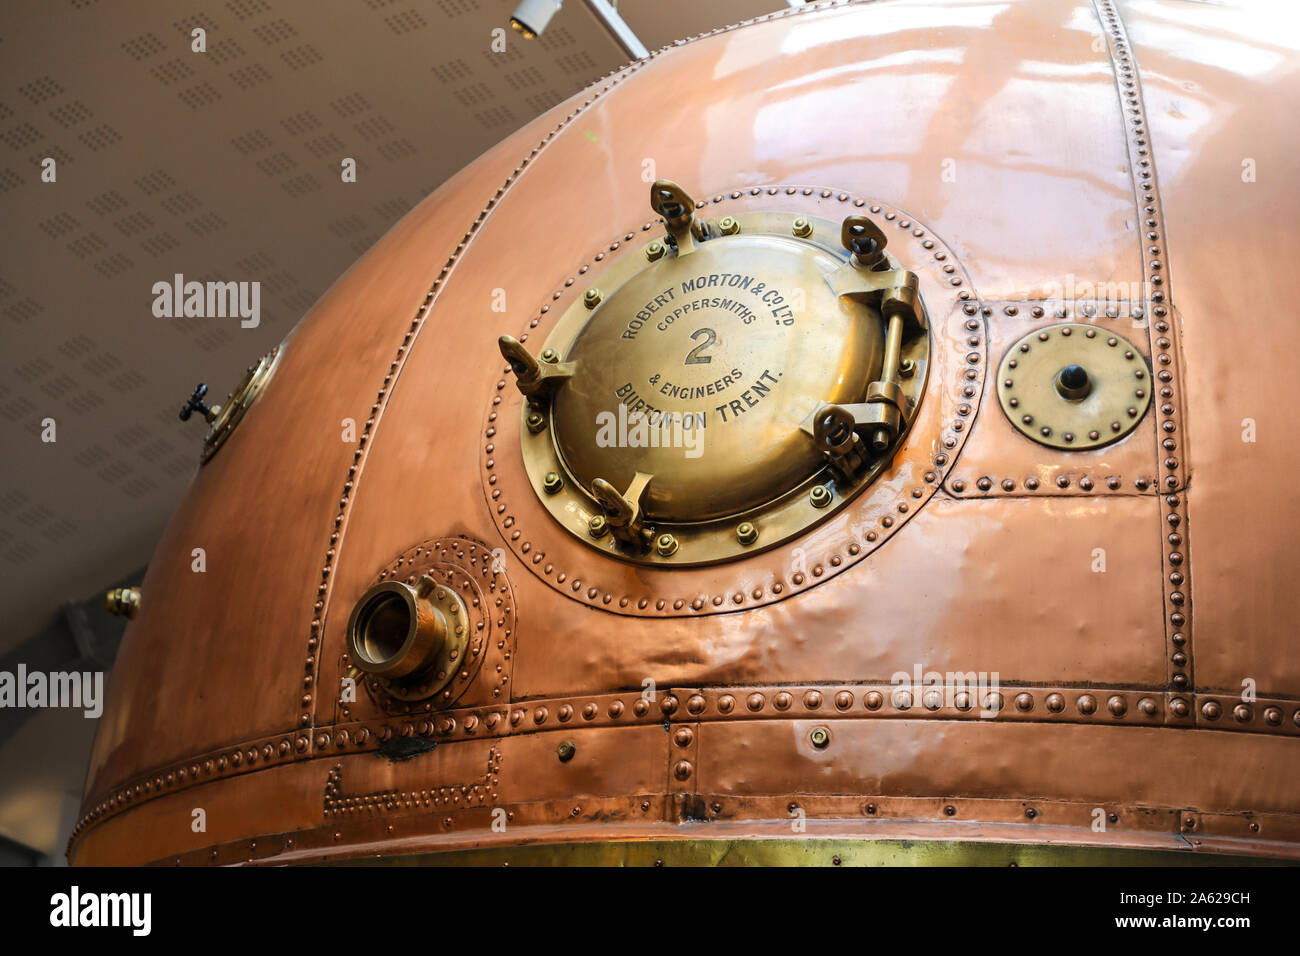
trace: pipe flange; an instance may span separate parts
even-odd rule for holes
[[[349,656],[354,666],[366,674],[367,683],[389,696],[404,701],[418,701],[434,697],[452,681],[463,664],[468,647],[469,613],[457,589],[426,574],[421,576],[414,585],[399,581],[385,581],[371,587],[355,605],[348,624],[347,639]]]

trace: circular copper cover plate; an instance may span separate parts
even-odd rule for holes
[[[1152,372],[1140,349],[1121,335],[1084,324],[1064,323],[1028,332],[1008,349],[998,368],[997,390],[1000,404],[1014,428],[1035,441],[1052,448],[1076,450],[1103,447],[1133,432],[1151,403]],[[1071,370],[1078,379],[1078,387],[1071,388],[1066,376]]]

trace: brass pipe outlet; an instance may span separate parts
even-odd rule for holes
[[[356,604],[349,621],[347,640],[350,659],[361,670],[387,680],[408,680],[420,678],[440,659],[454,624],[448,620],[449,615],[434,600],[435,592],[443,592],[444,597],[449,589],[438,586],[427,576],[415,588],[401,582],[388,581],[378,584],[369,589]]]

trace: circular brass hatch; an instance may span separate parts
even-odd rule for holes
[[[913,276],[885,254],[885,236],[864,216],[851,216],[842,223],[779,212],[747,213],[704,222],[694,219],[694,204],[672,183],[652,187],[652,205],[664,218],[668,233],[608,269],[563,316],[536,357],[508,335],[500,343],[525,397],[521,435],[525,465],[539,497],[562,526],[593,547],[630,561],[684,566],[726,560],[788,540],[834,512],[886,466],[919,401],[930,353],[926,321]]]
[[[861,401],[866,384],[880,373],[884,341],[878,311],[863,303],[835,296],[825,281],[844,261],[807,243],[779,236],[738,234],[709,241],[691,256],[667,258],[633,277],[598,307],[564,357],[580,369],[555,396],[552,415],[555,442],[568,471],[585,488],[601,477],[620,490],[628,488],[639,472],[654,476],[640,502],[647,520],[687,523],[738,515],[771,502],[807,480],[825,463],[810,434],[800,428],[821,404]],[[803,299],[797,313],[789,304]]]

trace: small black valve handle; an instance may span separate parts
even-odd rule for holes
[[[201,412],[206,421],[211,422],[219,410],[219,406],[210,406],[203,401],[208,389],[205,383],[200,383],[194,390],[192,394],[179,411],[179,419],[186,422],[195,411]]]

